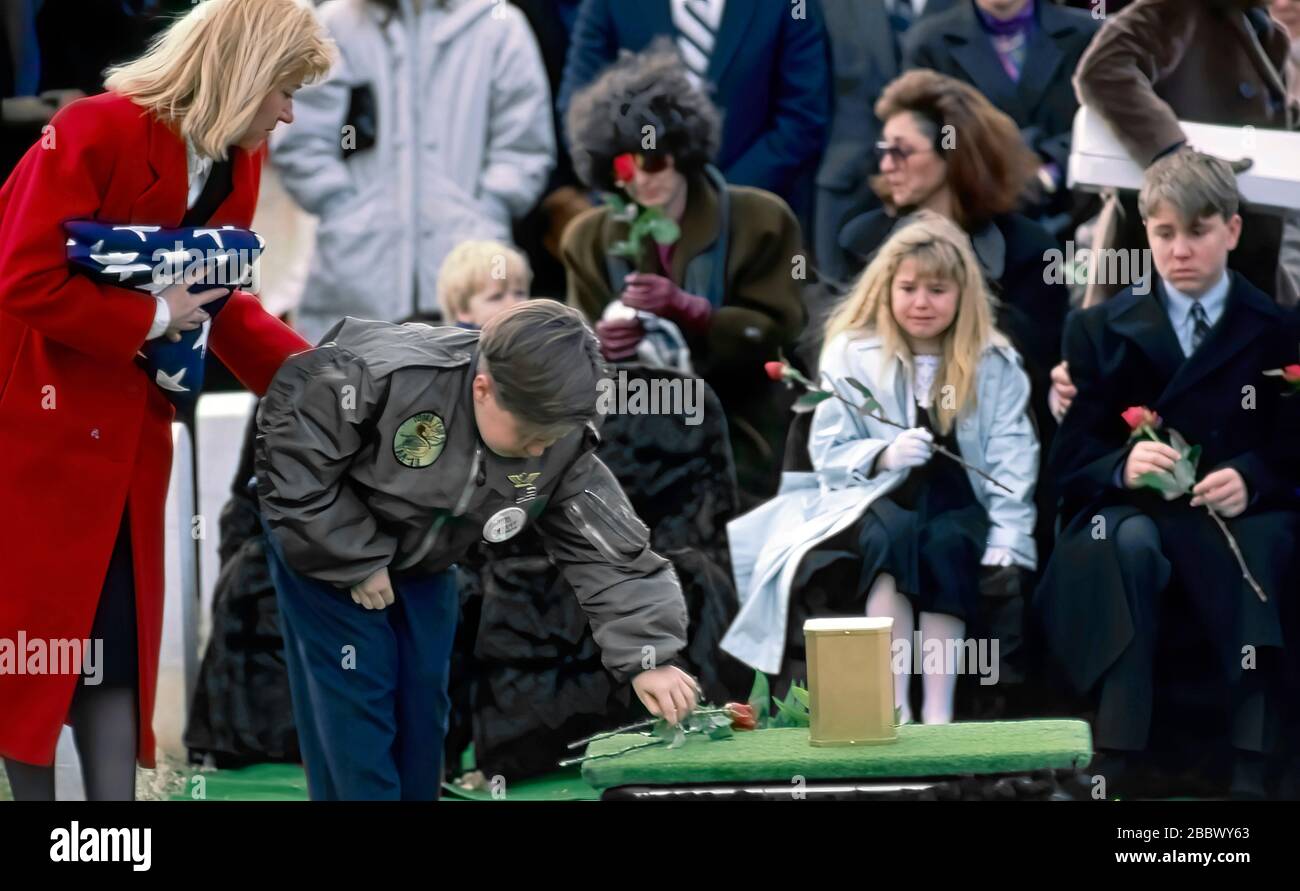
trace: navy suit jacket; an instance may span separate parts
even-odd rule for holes
[[[1129,449],[1129,431],[1120,414],[1130,406],[1145,405],[1160,414],[1166,426],[1177,430],[1191,443],[1203,446],[1197,478],[1224,465],[1237,469],[1247,485],[1252,510],[1295,506],[1295,488],[1300,479],[1296,469],[1295,444],[1300,433],[1300,395],[1290,395],[1279,378],[1265,376],[1262,372],[1296,363],[1300,341],[1300,321],[1234,272],[1225,312],[1199,350],[1185,358],[1160,297],[1160,284],[1142,296],[1130,288],[1103,304],[1075,313],[1066,327],[1064,351],[1078,394],[1064,418],[1053,445],[1050,466],[1064,494],[1066,517],[1113,503],[1127,503],[1132,494],[1115,487],[1115,475]]]
[[[797,208],[807,206],[811,175],[823,152],[830,113],[831,94],[829,52],[820,0],[806,0],[804,19],[793,18],[795,6],[783,0],[727,0],[707,76],[714,89],[711,97],[723,113],[722,140],[716,163],[730,183],[772,190]],[[625,49],[640,53],[660,34],[676,38],[669,0],[584,0],[573,34],[558,100],[562,119],[575,92],[590,84]]]

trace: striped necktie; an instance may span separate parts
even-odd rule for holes
[[[707,80],[709,63],[716,41],[717,19],[716,12],[717,2],[708,0],[675,0],[671,3],[673,23],[677,31],[677,43],[690,77],[697,87]]]
[[[1190,314],[1193,324],[1191,343],[1191,352],[1195,353],[1204,341],[1211,329],[1206,311],[1202,303],[1198,300],[1193,302]]]

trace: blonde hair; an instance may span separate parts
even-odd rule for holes
[[[277,87],[315,82],[327,75],[336,57],[336,48],[317,19],[313,8],[301,0],[205,0],[162,32],[142,57],[107,70],[106,88],[130,98],[173,127],[204,157],[226,160],[229,148],[249,127],[263,100]]]
[[[1144,221],[1163,203],[1168,203],[1183,223],[1190,224],[1202,218],[1217,215],[1227,221],[1238,213],[1240,201],[1236,177],[1229,163],[1216,157],[1185,147],[1163,157],[1147,168],[1138,198],[1139,213]]]
[[[914,259],[920,277],[945,279],[955,283],[959,291],[956,318],[943,335],[942,355],[934,386],[939,393],[951,393],[955,399],[934,399],[935,422],[941,434],[951,431],[955,418],[976,405],[976,371],[983,349],[997,337],[992,326],[992,301],[967,235],[956,224],[937,214],[922,212],[891,235],[827,321],[824,342],[827,346],[841,334],[860,335],[878,333],[887,355],[901,357],[910,368],[912,353],[892,310],[892,284],[903,260]]]
[[[437,295],[446,323],[454,323],[461,312],[466,310],[471,297],[493,281],[520,281],[526,291],[531,283],[531,271],[526,257],[519,251],[507,245],[492,240],[468,240],[460,243],[448,253],[440,268],[437,284]]]

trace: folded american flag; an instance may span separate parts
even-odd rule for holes
[[[64,224],[70,267],[101,282],[156,295],[175,283],[188,283],[191,294],[225,286],[229,293],[203,307],[211,318],[199,329],[182,333],[179,343],[160,337],[146,342],[138,355],[143,367],[179,411],[191,411],[202,387],[208,336],[212,322],[235,288],[247,286],[253,279],[255,266],[265,242],[253,231],[230,226],[166,229],[158,226],[116,225],[99,221],[70,221]]]

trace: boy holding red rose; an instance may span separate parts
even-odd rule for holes
[[[1184,149],[1150,166],[1139,200],[1158,276],[1154,289],[1127,290],[1105,304],[1076,313],[1066,328],[1064,350],[1078,393],[1064,420],[1049,458],[1064,499],[1060,537],[1035,601],[1053,654],[1076,692],[1098,697],[1094,730],[1101,772],[1116,789],[1149,746],[1158,640],[1193,632],[1204,638],[1207,664],[1228,692],[1229,737],[1234,753],[1232,793],[1242,797],[1263,797],[1270,754],[1281,749],[1285,643],[1296,649],[1294,629],[1284,626],[1294,600],[1293,552],[1300,523],[1296,495],[1300,467],[1293,450],[1300,424],[1300,397],[1265,373],[1295,363],[1300,347],[1300,328],[1295,317],[1226,266],[1242,230],[1235,179],[1226,162]],[[1166,442],[1131,435],[1131,429],[1162,424],[1202,449],[1190,498],[1163,498],[1144,474],[1170,475],[1181,453]],[[1222,518],[1268,599],[1254,593],[1210,511]],[[1189,628],[1169,628],[1170,622],[1193,623]]]

